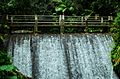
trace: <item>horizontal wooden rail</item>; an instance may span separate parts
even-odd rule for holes
[[[49,27],[53,28],[51,27],[56,27],[60,28],[60,32],[62,35],[65,31],[65,28],[78,28],[78,30],[82,28],[86,28],[84,29],[87,30],[90,28],[103,28],[103,29],[108,27],[109,28],[110,28],[113,21],[113,17],[111,16],[97,16],[99,15],[91,16],[66,16],[62,15],[58,16],[48,15],[8,15],[7,14],[6,19],[8,23],[11,28],[12,33],[13,31],[17,31],[18,29],[19,33],[21,29],[22,33],[26,31],[24,31],[22,30],[29,29],[25,32],[30,32],[30,34],[32,30],[34,32],[32,33],[40,32],[39,30],[43,28],[43,27],[47,28]],[[84,31],[87,32],[89,31]],[[17,29],[14,29],[15,28]]]

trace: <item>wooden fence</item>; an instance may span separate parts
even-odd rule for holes
[[[66,30],[64,29],[71,28],[76,28],[76,29],[81,31],[78,32],[94,32],[99,30],[100,32],[109,32],[110,27],[111,29],[111,24],[113,21],[113,17],[111,16],[97,16],[99,15],[93,16],[67,16],[61,15],[57,16],[49,15],[7,15],[6,18],[7,22],[11,29],[11,33],[41,33],[41,29],[45,31],[45,30],[49,30],[46,28],[59,28],[59,33],[64,34]],[[101,28],[101,31],[100,30]]]

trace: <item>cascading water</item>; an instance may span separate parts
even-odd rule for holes
[[[20,71],[21,72],[25,75],[29,76],[30,78],[32,75],[32,71],[31,73],[32,67],[31,53],[30,46],[30,42],[31,38],[28,34],[28,36],[15,36],[11,37],[9,44],[9,48],[8,49],[10,54],[13,58],[13,62],[14,64]]]
[[[34,57],[33,55],[33,62],[36,64],[33,64],[33,70],[36,70],[34,71],[33,72],[34,79],[68,79],[69,77],[67,71],[66,59],[64,51],[65,50],[63,46],[63,44],[61,40],[60,36],[55,35],[51,36],[47,35],[42,35],[44,36],[39,36],[33,37],[32,46],[33,44],[32,48],[36,49],[32,51],[34,51],[33,53]]]
[[[38,36],[30,35],[15,35],[11,36],[9,46],[9,51],[13,58],[14,65],[25,75],[33,78],[34,79],[117,79],[116,75],[113,73],[112,62],[111,64],[110,54],[112,43],[112,38],[110,35],[106,34],[71,34],[59,35],[55,34],[51,35],[43,34],[45,35],[36,35]]]

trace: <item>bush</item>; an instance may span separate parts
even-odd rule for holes
[[[113,37],[115,44],[115,45],[112,51],[111,55],[113,66],[113,67],[115,71],[118,75],[120,78],[119,73],[120,75],[120,11],[119,13],[118,11],[117,16],[114,21],[113,26],[114,26],[111,30],[112,33],[113,31]]]

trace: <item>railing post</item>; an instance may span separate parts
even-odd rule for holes
[[[95,14],[95,20],[97,20],[99,16],[99,14]]]
[[[108,16],[109,25],[109,29],[111,27],[113,18],[112,16]]]
[[[108,16],[109,26],[110,27],[111,27],[111,23],[113,19],[112,16]]]
[[[59,17],[59,21],[60,25],[59,23],[60,27],[60,34],[63,34],[64,32],[64,15],[60,15]]]
[[[87,21],[88,17],[86,15],[85,17],[85,24],[86,26],[84,31],[87,32],[88,32],[88,19]]]
[[[13,23],[13,16],[11,16],[11,23]]]
[[[84,24],[83,21],[84,19],[82,15],[81,20],[82,24],[81,22],[82,26]]]
[[[11,21],[10,25],[12,28],[13,22],[13,16],[11,14],[10,21]],[[13,29],[13,28],[9,29],[11,30],[11,34]]]
[[[103,24],[103,17],[101,17],[101,24]]]
[[[5,24],[8,25],[8,15],[6,15],[6,17]]]
[[[8,22],[8,15],[6,15],[6,19]]]
[[[36,34],[34,33],[38,32],[38,17],[39,16],[35,15],[35,22],[34,29],[33,33]]]
[[[102,15],[101,17],[101,21],[100,25],[104,26],[103,25],[103,20],[104,22]],[[102,27],[103,30],[101,31],[104,31],[106,27]]]
[[[5,25],[9,30],[8,32],[10,33],[10,27],[8,25],[8,15],[6,15],[6,21]]]

